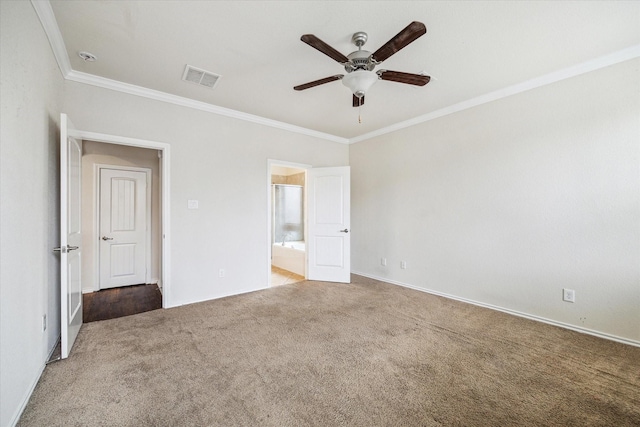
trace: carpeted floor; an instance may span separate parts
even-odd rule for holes
[[[70,359],[48,365],[18,425],[23,426],[450,426],[640,426],[640,349],[353,275],[351,285],[305,281],[238,296],[83,325]]]

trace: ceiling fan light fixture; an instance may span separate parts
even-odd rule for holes
[[[378,79],[378,76],[375,72],[366,70],[356,70],[352,72],[347,74],[342,78],[342,82],[345,86],[349,88],[356,97],[361,98]]]

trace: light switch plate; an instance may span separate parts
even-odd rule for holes
[[[563,301],[574,303],[575,301],[575,290],[565,288],[564,290],[563,288]]]
[[[197,200],[188,200],[188,209],[198,209],[199,207],[199,201]]]

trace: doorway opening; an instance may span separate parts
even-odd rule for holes
[[[306,278],[307,253],[306,246],[306,171],[309,166],[272,160],[274,161],[269,161],[268,193],[268,205],[269,219],[268,223],[269,259],[269,286],[277,286],[298,282]]]
[[[159,279],[161,266],[160,209],[159,156],[157,150],[102,143],[84,140],[82,153],[82,186],[83,244],[85,255],[83,259],[83,323],[99,320],[105,320],[162,308],[162,284]]]
[[[82,258],[84,259],[82,215],[82,141],[90,141],[115,145],[155,149],[160,160],[159,175],[161,216],[160,237],[161,253],[160,280],[164,290],[162,294],[162,307],[171,307],[170,278],[170,219],[169,215],[170,197],[169,188],[170,166],[170,148],[169,144],[79,130],[73,125],[67,114],[60,113],[60,247],[53,249],[60,252],[61,273],[60,278],[60,315],[61,319],[60,339],[61,345],[60,358],[64,359],[68,357],[83,323],[83,312],[82,283],[83,279]],[[93,238],[98,239],[94,233]]]
[[[304,246],[298,246],[298,257],[303,254],[303,276],[305,280],[350,283],[350,168],[346,166],[313,168],[309,165],[273,160],[268,160],[267,177],[267,207],[268,217],[267,224],[268,260],[267,283],[269,287],[275,284],[272,275],[272,265],[281,248],[295,250],[296,243],[289,240],[294,234],[287,226],[280,234],[276,233],[274,208],[275,202],[275,194],[272,175],[283,174],[281,167],[288,172],[292,168],[291,175],[304,172],[304,182],[302,208]],[[298,222],[300,220],[285,220],[285,223]],[[285,271],[290,271],[289,267],[285,267]]]
[[[169,144],[75,130],[74,135],[83,140],[83,158],[82,165],[83,217],[85,228],[83,235],[83,245],[85,252],[86,267],[82,270],[83,293],[90,293],[109,288],[146,284],[156,286],[161,292],[161,307],[167,308],[171,306],[169,273],[170,269],[169,230]],[[122,262],[115,274],[123,277],[127,275],[129,266],[142,264],[142,268],[136,268],[135,280],[119,282],[103,283],[104,264],[114,264],[103,260],[102,256],[113,252],[108,248],[102,248],[101,244],[108,246],[114,236],[107,234],[104,225],[100,222],[104,219],[103,210],[104,201],[101,197],[102,187],[109,173],[114,171],[143,177],[146,182],[140,190],[144,199],[145,215],[129,218],[132,222],[142,221],[146,223],[138,239],[142,240],[144,259],[132,259],[133,263]],[[139,190],[126,191],[128,185],[133,185],[134,177],[125,177],[119,181],[124,194],[112,194],[115,199],[120,199],[127,194],[133,199]],[[125,207],[119,211],[136,211],[131,206]],[[122,229],[128,229],[126,217]]]

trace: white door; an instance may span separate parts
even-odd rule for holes
[[[81,249],[81,142],[69,136],[69,131],[74,129],[66,114],[61,114],[60,164],[61,198],[61,245],[59,249],[61,253],[61,358],[67,358],[83,322],[82,318]]]
[[[139,171],[112,169],[102,168],[100,172],[100,251],[100,289],[146,283],[147,257],[147,230],[148,226],[147,211],[147,173]]]
[[[308,224],[308,279],[323,281],[350,283],[350,167],[333,167],[331,168],[314,168],[307,170]]]

